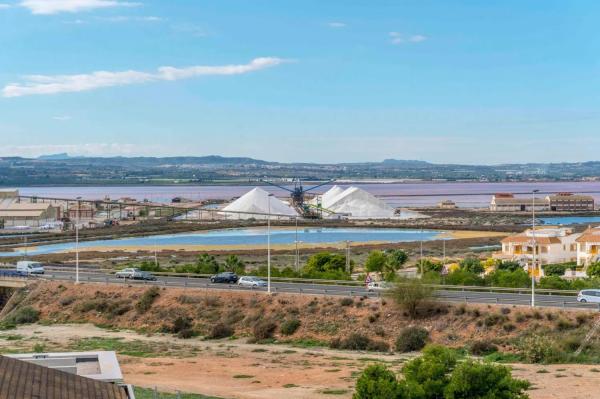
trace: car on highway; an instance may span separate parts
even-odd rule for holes
[[[39,262],[33,261],[18,261],[16,267],[17,271],[24,273],[28,275],[33,274],[44,274],[45,270],[43,265]]]
[[[367,290],[370,292],[380,291],[384,291],[389,289],[393,287],[394,286],[390,283],[383,281],[372,281],[367,284]]]
[[[583,303],[600,303],[600,289],[585,289],[587,290],[582,290],[578,293],[577,300],[578,302]]]
[[[234,284],[238,281],[238,277],[235,273],[231,272],[223,272],[212,276],[210,278],[211,283],[225,283]]]
[[[117,278],[121,278],[137,280],[142,280],[155,281],[157,277],[146,271],[143,271],[137,268],[126,268],[116,272],[115,275]]]
[[[156,281],[157,279],[157,277],[151,273],[147,271],[141,271],[139,275],[138,279],[142,280],[151,281]]]
[[[263,287],[267,286],[267,282],[258,277],[254,276],[243,276],[238,279],[237,285],[241,286],[252,287]]]

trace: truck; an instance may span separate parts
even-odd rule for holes
[[[28,275],[31,274],[44,274],[45,271],[43,266],[42,263],[35,261],[18,261],[16,267],[17,271]]]

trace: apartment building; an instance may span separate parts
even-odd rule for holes
[[[583,232],[577,240],[577,264],[581,266],[587,266],[592,263],[600,261],[600,227],[593,228],[589,228]]]
[[[535,228],[535,235],[530,228],[522,233],[504,238],[501,242],[502,246],[502,252],[493,255],[498,259],[516,261],[522,263],[527,270],[533,263],[534,245],[537,266],[548,264],[570,262],[578,260],[578,244],[577,239],[582,235],[579,233],[573,233],[572,229],[566,228],[542,228]]]

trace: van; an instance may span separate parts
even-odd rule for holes
[[[44,274],[44,269],[43,265],[39,262],[33,261],[18,261],[17,264],[17,271],[28,274]]]
[[[600,303],[600,289],[588,289],[584,290],[581,290],[578,295],[577,297],[577,301],[583,303]]]

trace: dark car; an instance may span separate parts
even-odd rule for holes
[[[134,277],[137,279],[151,281],[156,281],[157,279],[158,278],[149,272],[145,271],[141,271],[138,276]]]
[[[235,273],[231,272],[224,272],[211,276],[210,279],[211,283],[228,283],[233,284],[237,282],[238,281],[238,277]]]

